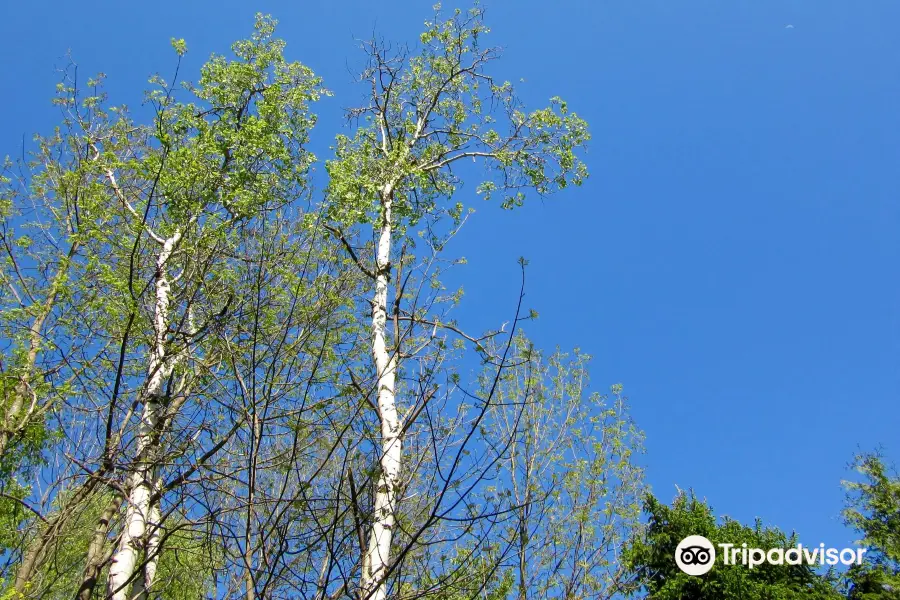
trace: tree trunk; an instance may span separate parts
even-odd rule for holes
[[[159,505],[155,502],[151,502],[149,510],[148,529],[149,529],[145,548],[145,558],[143,567],[136,581],[131,597],[137,600],[147,600],[150,596],[150,592],[155,581],[159,558],[161,534]]]
[[[89,546],[82,582],[75,596],[75,600],[90,600],[106,559],[104,550],[108,531],[112,519],[118,511],[123,498],[117,493],[104,510],[99,519]]]
[[[161,433],[157,430],[164,410],[162,403],[165,383],[175,367],[175,357],[168,356],[166,349],[171,293],[166,264],[181,236],[177,233],[166,240],[158,257],[156,269],[154,326],[155,340],[148,364],[148,380],[144,392],[143,410],[137,436],[137,451],[136,458],[128,483],[128,501],[120,544],[113,558],[108,577],[108,599],[113,600],[128,600],[130,583],[134,576],[137,563],[143,547],[147,557],[138,593],[142,597],[148,593],[154,577],[158,560],[158,548],[151,548],[159,539],[159,511],[152,499],[156,489],[158,450]]]
[[[386,344],[387,303],[388,281],[391,269],[390,258],[392,231],[391,215],[392,201],[392,190],[388,186],[382,193],[383,219],[376,254],[376,282],[372,308],[372,349],[377,371],[377,400],[381,429],[381,443],[380,474],[376,489],[373,522],[363,567],[362,587],[363,597],[372,600],[385,600],[387,587],[385,579],[390,560],[391,545],[396,516],[396,492],[399,486],[402,451],[402,441],[400,435],[400,425],[395,397],[396,357],[391,355]]]
[[[20,595],[24,595],[26,589],[41,565],[48,548],[58,539],[63,528],[83,501],[89,499],[100,479],[92,477],[79,486],[74,494],[66,500],[65,504],[60,509],[37,534],[29,544],[17,571],[14,586],[15,591]]]
[[[256,585],[254,573],[254,560],[253,537],[255,492],[256,480],[256,457],[259,446],[260,428],[260,421],[256,411],[255,400],[252,407],[251,428],[252,437],[248,446],[249,451],[247,481],[248,492],[247,497],[247,509],[245,525],[244,554],[244,559],[246,571],[245,576],[245,600],[256,600]]]
[[[29,329],[29,348],[25,364],[19,381],[13,391],[13,398],[0,425],[0,460],[4,456],[10,441],[23,431],[38,408],[36,400],[31,391],[30,384],[30,379],[36,363],[42,340],[44,324],[53,310],[62,285],[68,275],[68,267],[71,260],[79,249],[79,242],[74,242],[53,277],[47,297],[43,304],[39,313],[34,319]],[[26,401],[30,396],[33,400],[29,404],[28,410],[23,414],[19,415],[25,407]]]

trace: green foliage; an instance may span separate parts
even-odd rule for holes
[[[504,370],[492,401],[499,407],[488,423],[490,445],[501,446],[509,440],[506,454],[498,463],[497,483],[492,490],[494,506],[513,506],[502,540],[511,546],[517,567],[510,569],[519,597],[538,598],[579,597],[607,597],[629,586],[632,578],[617,558],[634,531],[640,528],[640,500],[645,488],[639,458],[643,451],[643,434],[632,422],[621,385],[612,386],[609,395],[590,391],[589,356],[576,348],[571,353],[538,351],[522,332],[515,337],[508,356],[509,367]],[[482,395],[486,397],[493,382],[489,370],[482,380]]]
[[[849,600],[900,600],[900,475],[890,471],[878,454],[857,455],[853,465],[862,477],[862,481],[847,481],[843,483],[848,491],[847,507],[844,511],[845,523],[860,533],[862,537],[859,543],[868,549],[864,565],[852,565],[847,575]]]
[[[0,553],[12,550],[18,547],[21,542],[21,526],[32,516],[21,502],[27,498],[28,489],[20,485],[14,480],[6,480],[2,491],[4,495],[0,499]]]
[[[222,547],[204,533],[174,519],[168,524],[164,549],[160,557],[156,583],[154,589],[161,600],[195,600],[199,598],[206,598],[215,593],[214,573],[223,567]]]
[[[75,507],[73,518],[67,520],[47,554],[47,560],[43,561],[41,567],[30,583],[31,593],[38,593],[41,598],[56,599],[70,599],[81,584],[81,577],[85,558],[96,524],[101,513],[113,497],[109,494],[95,494]],[[63,494],[58,500],[62,503],[67,495]]]
[[[171,44],[173,48],[176,52],[179,57],[184,55],[187,51],[186,43],[184,39],[171,38]]]
[[[10,439],[0,456],[0,491],[10,493],[7,489],[15,489],[17,485],[15,478],[15,474],[39,466],[44,462],[43,450],[59,434],[49,429],[44,419],[39,416],[35,418],[28,418],[11,427]],[[17,385],[16,376],[11,374],[6,377],[0,377],[0,402],[2,406],[0,410],[9,423],[13,423],[16,417],[21,414],[21,410],[14,409],[12,405],[16,401]],[[47,387],[37,383],[34,387],[41,389]],[[18,368],[24,370],[24,366]]]
[[[302,222],[291,205],[307,194],[310,168],[315,158],[305,147],[315,120],[309,105],[327,92],[309,68],[283,58],[284,42],[274,38],[275,20],[258,14],[253,35],[233,45],[234,57],[213,56],[203,67],[197,84],[172,85],[156,75],[146,96],[154,114],[150,124],[135,123],[123,107],[110,106],[102,89],[103,76],[76,83],[72,67],[58,87],[54,103],[61,111],[62,123],[50,136],[36,137],[37,149],[28,163],[7,163],[0,185],[0,335],[6,350],[0,374],[0,493],[27,499],[31,490],[18,488],[55,443],[69,444],[56,453],[72,458],[72,463],[57,462],[41,475],[79,482],[87,464],[122,488],[133,465],[134,431],[140,416],[139,394],[148,376],[148,348],[156,349],[154,282],[165,273],[169,287],[166,321],[161,331],[165,356],[182,358],[167,387],[188,397],[187,419],[172,409],[156,457],[175,457],[159,470],[164,477],[186,466],[174,462],[186,453],[184,431],[198,417],[210,441],[224,425],[217,405],[206,413],[207,394],[218,403],[226,396],[218,382],[228,368],[229,340],[250,328],[231,316],[261,294],[247,285],[261,240],[274,245],[284,289],[277,288],[260,312],[255,331],[282,331],[285,306],[300,306],[292,316],[301,327],[318,318],[317,289],[304,296]],[[208,591],[212,569],[222,565],[221,548],[169,516],[156,589],[168,598],[198,598]],[[102,497],[74,506],[75,515],[35,569],[32,595],[70,597],[77,586]],[[0,497],[0,549],[36,540],[47,528],[13,500]],[[63,510],[64,498],[50,493],[39,508],[51,517]],[[109,430],[103,417],[93,421],[80,412],[89,405],[109,413]],[[184,40],[171,40],[178,61],[187,50]],[[342,299],[337,290],[327,290],[333,306]],[[48,431],[46,423],[59,423],[63,431]],[[122,519],[116,518],[110,536],[114,538]],[[284,261],[287,246],[297,262]],[[71,442],[87,438],[101,443]],[[131,404],[132,412],[116,410]]]
[[[514,590],[515,586],[514,576],[511,570],[497,567],[501,562],[497,548],[491,547],[459,548],[452,557],[442,556],[436,573],[427,573],[414,583],[404,583],[399,597],[410,598],[423,596],[437,600],[468,600],[474,598],[486,600],[506,600]]]
[[[362,78],[372,82],[371,106],[350,112],[364,122],[352,136],[337,136],[334,159],[328,162],[330,217],[341,226],[378,221],[384,192],[392,194],[395,218],[405,226],[414,226],[423,218],[441,211],[458,223],[462,206],[448,201],[460,183],[450,166],[463,159],[481,160],[492,175],[477,187],[484,199],[498,195],[506,208],[522,205],[527,189],[543,195],[584,181],[588,171],[577,155],[590,138],[585,121],[569,110],[562,98],[552,98],[548,107],[526,113],[509,83],[497,85],[486,71],[486,66],[499,55],[496,49],[483,46],[483,38],[490,32],[482,21],[483,10],[477,6],[467,12],[457,10],[449,17],[442,16],[439,5],[434,19],[426,22],[418,54],[389,56],[387,50],[374,43],[367,47],[371,60]]]
[[[101,513],[113,499],[111,493],[93,494],[85,501],[76,506],[73,518],[66,521],[49,552],[47,560],[42,561],[41,566],[29,586],[30,591],[50,600],[69,600],[80,586],[85,557]],[[212,545],[198,532],[178,523],[173,519],[167,526],[165,548],[160,558],[156,589],[160,600],[196,600],[211,591],[213,570],[221,563],[221,550]],[[108,565],[101,571],[94,597],[99,597],[106,577]],[[106,539],[106,550],[110,550],[114,540]],[[10,598],[17,598],[13,590],[6,590]],[[65,495],[59,499],[65,501]]]
[[[655,600],[794,600],[806,599],[829,600],[842,598],[835,586],[836,578],[833,573],[819,574],[807,565],[777,565],[763,564],[752,569],[740,564],[725,565],[718,557],[712,569],[704,575],[696,577],[685,574],[677,567],[674,557],[677,544],[688,535],[702,535],[715,544],[726,543],[764,549],[796,547],[796,535],[788,536],[776,528],[765,527],[758,519],[751,528],[727,517],[718,523],[711,508],[693,495],[681,492],[670,506],[660,503],[653,495],[646,496],[645,508],[649,521],[645,534],[633,540],[624,557],[626,563],[645,583],[632,594],[642,593],[644,598]]]

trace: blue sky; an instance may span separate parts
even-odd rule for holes
[[[508,320],[518,289],[517,256],[530,259],[526,304],[542,314],[527,330],[542,345],[578,346],[594,356],[593,381],[598,388],[623,382],[639,425],[647,432],[647,477],[659,496],[670,501],[677,484],[709,499],[719,513],[797,530],[805,544],[847,545],[855,537],[839,523],[846,465],[858,447],[867,450],[882,442],[891,458],[900,459],[900,370],[900,280],[896,271],[900,260],[900,35],[900,4],[893,0],[572,1],[487,2],[493,41],[506,49],[497,77],[518,81],[521,96],[535,108],[557,94],[590,123],[594,138],[587,158],[593,175],[584,187],[510,213],[483,202],[450,251],[467,256],[465,307],[458,317],[475,330]],[[190,49],[182,75],[192,79],[209,52],[225,52],[232,41],[249,33],[256,10],[278,17],[290,57],[310,65],[337,95],[317,107],[321,119],[312,142],[322,159],[342,124],[341,108],[354,105],[364,90],[353,86],[348,68],[360,63],[354,40],[377,32],[390,40],[415,41],[431,2],[247,2],[186,3],[161,0],[152,3],[34,2],[7,4],[0,26],[0,79],[4,84],[0,154],[19,154],[23,135],[50,131],[57,117],[49,102],[66,49],[70,48],[83,76],[105,71],[112,101],[137,106],[150,73],[170,74],[174,64],[169,37],[185,37]],[[472,185],[462,191],[461,199],[474,200]]]

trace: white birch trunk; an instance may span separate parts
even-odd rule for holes
[[[145,551],[145,564],[141,574],[136,579],[136,587],[131,596],[136,600],[146,600],[151,597],[150,593],[155,580],[159,559],[161,535],[159,502],[150,503],[147,525],[148,529]],[[158,479],[154,476],[154,484],[159,484]],[[158,486],[154,486],[154,491],[158,491]]]
[[[108,599],[113,600],[126,600],[130,598],[128,581],[133,577],[142,547],[155,552],[154,543],[158,544],[159,536],[158,526],[159,514],[158,508],[151,501],[157,478],[155,459],[157,440],[157,426],[162,415],[163,408],[160,404],[163,388],[176,363],[166,355],[165,343],[169,322],[170,285],[167,273],[167,263],[181,236],[177,233],[166,240],[157,259],[155,289],[154,346],[150,354],[148,366],[148,380],[144,393],[144,402],[137,438],[137,451],[136,460],[128,481],[128,503],[119,547],[113,557],[108,576]],[[155,575],[158,555],[149,561],[145,568],[145,574],[137,592],[141,596],[146,596]],[[149,525],[151,539],[147,539]]]
[[[373,521],[368,547],[363,563],[362,586],[363,597],[372,600],[385,600],[387,587],[385,580],[390,561],[392,539],[396,516],[396,492],[399,486],[402,449],[399,420],[395,396],[396,357],[390,355],[386,343],[387,305],[388,280],[390,273],[390,256],[392,240],[392,225],[391,218],[392,190],[388,187],[382,192],[383,217],[376,255],[376,282],[372,310],[372,349],[377,371],[377,399],[381,428],[381,471],[376,490]]]

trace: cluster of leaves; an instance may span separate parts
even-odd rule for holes
[[[557,350],[546,354],[538,350],[522,332],[515,336],[509,355],[510,368],[502,373],[494,398],[499,407],[486,424],[491,447],[508,443],[507,453],[498,463],[498,482],[489,488],[496,506],[504,506],[504,499],[514,507],[500,537],[514,559],[507,568],[514,577],[518,594],[533,598],[580,597],[598,598],[611,596],[629,587],[632,576],[617,559],[630,536],[640,529],[641,496],[644,490],[643,471],[637,462],[643,451],[643,434],[631,420],[621,384],[612,386],[609,395],[590,390],[589,364],[591,357],[576,348],[570,354]],[[493,383],[487,375],[481,380],[485,392]]]
[[[900,600],[900,475],[891,472],[878,454],[858,455],[853,464],[863,480],[844,482],[848,492],[848,502],[844,514],[846,524],[861,534],[860,545],[868,549],[866,562],[859,566],[853,565],[847,574],[849,600]]]
[[[420,37],[421,49],[411,57],[405,50],[392,54],[375,42],[365,47],[371,58],[361,78],[372,87],[371,102],[350,115],[364,122],[352,136],[337,136],[334,159],[327,163],[332,220],[341,225],[379,222],[381,195],[387,187],[393,192],[395,217],[401,226],[413,227],[423,218],[439,211],[458,219],[462,208],[449,200],[461,182],[450,166],[463,159],[481,160],[491,175],[477,187],[480,194],[487,199],[499,194],[506,209],[521,205],[528,189],[542,196],[584,181],[588,171],[576,154],[591,139],[586,124],[561,98],[553,98],[547,108],[526,112],[509,82],[497,84],[484,68],[498,56],[497,49],[483,46],[483,39],[489,32],[479,5],[467,12],[457,10],[448,18],[441,16],[440,6]]]

